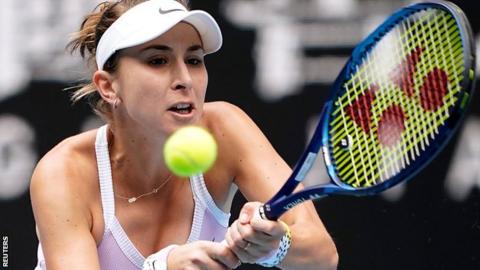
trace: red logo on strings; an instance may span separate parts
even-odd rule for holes
[[[448,89],[448,77],[446,72],[439,67],[435,67],[424,76],[419,92],[418,101],[415,95],[415,84],[414,77],[417,71],[417,67],[425,48],[417,47],[409,54],[401,62],[390,74],[390,78],[394,84],[398,86],[407,97],[414,102],[419,101],[424,111],[436,111],[444,105],[443,101]],[[381,144],[388,147],[394,146],[400,141],[402,133],[405,129],[405,122],[408,117],[401,105],[394,103],[383,110],[380,114],[377,127],[376,134]],[[371,85],[368,90],[357,97],[351,104],[346,107],[346,113],[364,132],[370,134],[373,125],[372,110],[372,105],[377,96],[379,85]]]

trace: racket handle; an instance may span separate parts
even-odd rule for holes
[[[272,212],[268,211],[268,205],[263,205],[259,207],[258,211],[256,211],[256,215],[257,215],[261,216],[259,217],[265,220],[271,220],[275,221],[278,220],[278,216],[276,216],[272,215]]]

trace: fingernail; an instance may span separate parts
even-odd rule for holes
[[[241,264],[240,260],[236,265],[237,266],[234,266],[233,270],[234,269],[238,268]]]

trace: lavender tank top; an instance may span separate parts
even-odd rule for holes
[[[136,270],[141,269],[145,258],[135,247],[126,234],[118,220],[115,216],[115,207],[109,154],[108,150],[107,133],[107,126],[105,125],[98,129],[95,146],[98,166],[100,188],[105,228],[103,237],[97,248],[100,265],[102,270]],[[207,189],[202,174],[190,177],[190,181],[195,205],[194,214],[190,233],[187,243],[202,240],[221,242],[224,238],[229,222],[230,214],[224,212],[218,208]],[[40,242],[38,249],[38,262],[35,270],[46,270],[45,261]]]

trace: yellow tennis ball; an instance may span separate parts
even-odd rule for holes
[[[187,126],[179,129],[172,134],[167,140],[164,147],[164,157],[167,167],[175,174],[179,176],[186,177],[205,172],[214,164],[217,156],[217,145],[215,140],[211,134],[206,129],[196,126]]]

